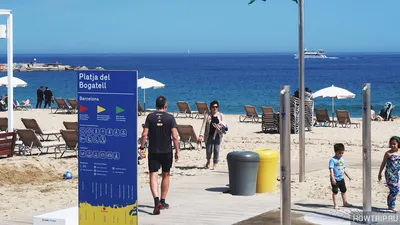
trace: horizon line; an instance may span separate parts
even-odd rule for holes
[[[207,55],[218,54],[271,54],[292,55],[296,53],[283,51],[281,52],[193,52],[189,54],[184,52],[64,52],[54,53],[56,52],[48,53],[15,53],[14,51],[14,55],[103,55],[159,55],[173,55],[171,54],[178,55],[202,55],[209,54]],[[350,54],[358,53],[367,54],[400,54],[400,51],[333,51],[328,53],[328,55],[333,53]],[[7,57],[6,53],[3,57]]]

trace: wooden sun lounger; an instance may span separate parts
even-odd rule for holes
[[[57,108],[55,112],[53,113],[57,113],[59,110],[66,111],[67,113],[71,113],[73,110],[67,103],[64,98],[55,98],[55,101],[57,105]]]
[[[65,142],[65,145],[59,148],[61,152],[61,154],[60,158],[62,158],[62,157],[66,151],[73,151],[76,153],[77,153],[78,147],[78,134],[77,130],[60,130],[61,135]]]
[[[332,126],[336,125],[336,121],[331,120],[331,118],[329,116],[328,111],[327,109],[317,108],[315,109],[316,119],[315,124],[321,126]]]
[[[21,118],[21,120],[24,125],[26,129],[31,129],[35,131],[35,133],[41,137],[41,141],[49,141],[49,137],[51,136],[55,136],[59,142],[61,136],[59,132],[54,132],[44,133],[35,119],[25,118]],[[47,138],[44,137],[47,136]]]
[[[275,113],[273,108],[271,107],[263,106],[261,107],[263,115],[265,113]]]
[[[8,118],[6,117],[0,117],[0,131],[7,131],[8,129]]]
[[[351,122],[351,120],[349,112],[346,110],[336,110],[336,114],[338,122],[337,123],[341,125],[343,126],[341,127],[346,127],[350,128],[352,126],[350,125],[355,125],[355,126],[357,129],[360,125],[360,123]]]
[[[0,133],[0,156],[6,155],[7,157],[11,157],[14,155],[14,151],[16,138],[16,133],[14,132],[9,132],[7,133]]]
[[[155,112],[158,110],[154,109],[148,108],[144,110],[139,101],[138,102],[138,109],[137,107],[138,112],[138,116],[146,115],[146,112]]]
[[[262,118],[262,117],[258,115],[257,111],[255,106],[247,105],[244,106],[244,107],[246,114],[247,115],[240,115],[239,118],[239,122],[260,122]]]
[[[78,130],[78,122],[63,121],[63,124],[67,130]]]
[[[70,105],[70,111],[76,113],[78,112],[78,101],[75,99],[68,98],[67,100]]]
[[[204,115],[209,113],[210,111],[206,102],[197,102],[195,103],[197,108],[197,113],[195,117],[196,118],[202,119],[202,115],[204,119]]]
[[[191,111],[190,107],[188,103],[189,102],[179,101],[177,102],[178,110],[178,111],[176,115],[175,116],[177,119],[178,115],[182,114],[186,117],[194,118],[192,117],[197,114],[198,114],[198,111]]]
[[[186,144],[189,144],[192,150],[193,149],[195,148],[192,143],[193,142],[197,143],[197,136],[192,125],[177,125],[177,129],[178,133],[180,140],[179,138],[180,143],[183,143],[184,147],[182,148],[186,148]]]
[[[42,143],[38,138],[33,129],[18,129],[16,132],[18,135],[23,144],[22,150],[24,153],[28,150],[31,156],[32,154],[32,150],[36,147],[39,151],[38,156],[43,153],[43,149],[46,149],[46,153],[48,153],[49,148],[53,148],[54,149],[55,159],[57,156],[57,152],[59,148],[66,144],[58,143],[49,143],[51,142],[46,143]]]
[[[139,101],[138,103],[138,116],[140,116],[145,115],[145,111],[143,109]]]

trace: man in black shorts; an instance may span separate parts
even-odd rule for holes
[[[150,187],[155,203],[153,214],[158,215],[161,209],[168,209],[169,205],[165,201],[168,192],[170,179],[170,169],[172,166],[173,160],[172,139],[175,147],[175,161],[178,160],[179,149],[178,136],[175,118],[170,114],[166,113],[167,107],[167,100],[163,95],[156,98],[156,105],[157,111],[149,114],[146,119],[142,135],[142,139],[140,149],[144,149],[146,139],[149,138],[148,155],[148,162],[150,177]],[[161,197],[161,201],[158,196],[158,172],[161,166],[162,168]]]

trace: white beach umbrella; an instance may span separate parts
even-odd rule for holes
[[[144,91],[144,110],[146,110],[146,104],[145,93],[146,89],[151,88],[157,89],[160,88],[164,88],[165,86],[164,84],[160,82],[153,79],[149,79],[149,78],[144,77],[137,80],[139,81],[137,83],[139,89],[139,87],[142,88]]]
[[[355,94],[345,89],[339,87],[335,87],[333,84],[331,87],[328,87],[317,91],[311,95],[311,98],[323,98],[328,97],[332,98],[332,121],[334,118],[334,100],[335,98],[340,99],[355,98]]]
[[[27,85],[28,84],[24,81],[16,77],[13,77],[12,80],[12,86],[15,87],[26,87]],[[0,80],[0,85],[3,86],[7,86],[8,84],[8,78],[6,75],[5,77],[1,77]]]

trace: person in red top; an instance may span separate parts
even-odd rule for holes
[[[172,140],[175,148],[175,163],[179,158],[179,150],[178,135],[176,127],[176,120],[172,115],[166,112],[168,106],[167,104],[167,100],[163,95],[156,98],[156,105],[157,111],[149,114],[146,119],[142,134],[141,145],[139,149],[143,150],[148,136],[149,145],[148,148],[148,164],[150,176],[150,187],[154,200],[154,205],[155,203],[153,214],[156,215],[160,214],[160,209],[168,209],[169,205],[165,201],[168,192],[170,180],[170,171],[173,161]],[[158,172],[161,166],[162,168],[161,197],[161,201],[158,196]]]

